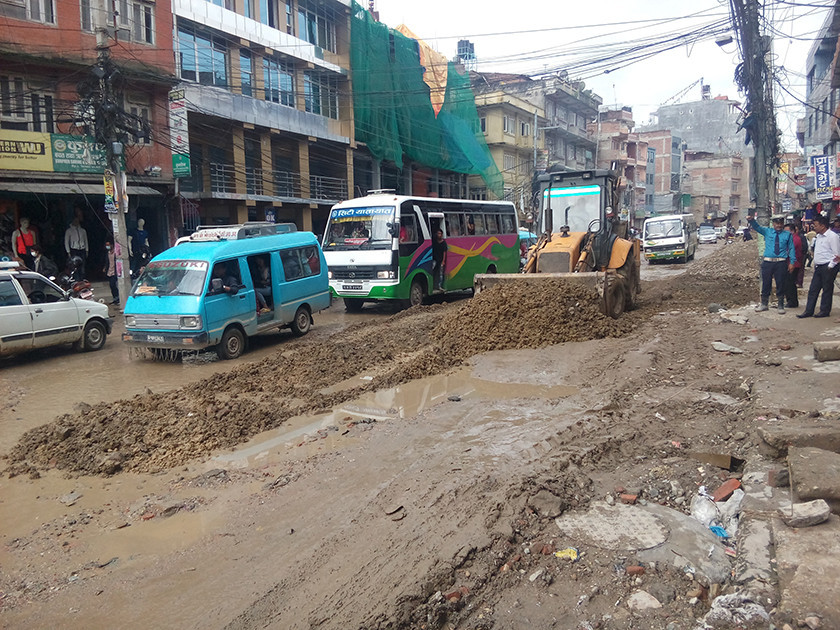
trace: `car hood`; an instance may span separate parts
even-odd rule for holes
[[[76,306],[77,310],[106,318],[109,318],[109,310],[107,305],[90,300],[72,297],[68,299]]]
[[[160,314],[185,315],[200,315],[201,296],[162,296],[152,295],[150,296],[132,296],[128,298],[124,311],[125,315],[156,315]]]

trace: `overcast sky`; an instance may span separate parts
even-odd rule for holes
[[[607,103],[632,107],[637,125],[647,123],[650,113],[663,103],[688,102],[700,99],[699,79],[710,86],[712,97],[722,95],[742,101],[732,75],[739,60],[735,43],[720,48],[712,37],[632,63],[620,50],[634,44],[642,46],[702,29],[722,31],[727,27],[729,2],[714,0],[673,0],[669,2],[596,0],[578,4],[565,1],[519,0],[500,10],[503,5],[461,0],[426,0],[417,3],[406,0],[375,0],[381,21],[394,28],[402,23],[449,58],[454,57],[459,38],[474,42],[478,71],[534,74],[568,69],[570,79],[581,79]],[[789,91],[804,101],[806,57],[832,3],[825,0],[768,0],[768,16],[773,26],[776,74]],[[804,114],[804,106],[777,88],[778,117],[786,148],[795,151],[795,120]],[[699,82],[678,99],[674,98],[695,82]]]

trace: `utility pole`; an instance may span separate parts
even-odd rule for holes
[[[763,225],[769,225],[774,206],[776,169],[778,165],[778,136],[774,110],[770,56],[771,40],[769,36],[761,34],[759,23],[760,4],[758,0],[730,0],[731,15],[742,58],[735,72],[735,80],[746,96],[746,117],[742,124],[754,146],[753,182],[756,198],[756,220]]]
[[[128,240],[125,216],[128,210],[128,201],[125,174],[123,168],[123,144],[119,141],[117,116],[122,109],[122,101],[114,91],[113,79],[116,70],[110,56],[109,34],[107,30],[110,0],[95,0],[92,13],[98,53],[98,62],[92,71],[99,80],[99,106],[96,110],[97,141],[105,146],[110,173],[113,180],[115,208],[111,209],[112,230],[114,235],[120,306],[121,311],[124,307],[130,290]],[[105,172],[105,177],[109,178],[109,173]]]

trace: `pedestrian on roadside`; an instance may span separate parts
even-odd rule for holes
[[[433,283],[435,291],[444,291],[446,263],[448,248],[446,241],[444,239],[442,229],[438,228],[435,233],[435,239],[432,245],[433,271]]]
[[[814,256],[813,261],[814,271],[809,288],[805,310],[796,317],[800,318],[814,317],[820,318],[829,316],[832,306],[834,283],[840,269],[840,236],[829,229],[829,219],[821,214],[816,214],[814,220],[814,227],[816,234],[814,241]],[[820,311],[815,313],[816,303],[821,291]]]
[[[120,305],[118,285],[117,264],[117,256],[112,241],[105,241],[106,257],[106,265],[103,270],[108,278],[110,289],[112,296],[112,305]]]
[[[750,229],[748,225],[744,227],[742,237],[743,241],[748,241],[752,240],[752,237]]]
[[[54,277],[58,275],[58,267],[53,261],[44,255],[39,245],[35,244],[31,248],[33,259],[33,270],[37,273],[49,278]]]
[[[785,289],[787,274],[792,272],[796,259],[793,240],[791,233],[784,230],[784,216],[775,214],[772,218],[772,227],[763,227],[756,222],[753,215],[749,215],[747,219],[750,226],[764,236],[765,241],[761,267],[761,301],[755,311],[768,311],[769,296],[774,281],[776,286],[778,314],[785,314]]]
[[[834,217],[834,219],[830,230],[837,234],[840,234],[840,215]]]
[[[813,227],[813,222],[808,227],[808,229],[805,234],[807,242],[807,249],[806,266],[811,267],[813,259],[813,249],[814,241],[816,234]]]
[[[796,260],[793,266],[793,270],[787,275],[785,296],[786,298],[786,306],[794,308],[798,308],[798,293],[797,288],[801,286],[800,276],[804,274],[804,265],[806,246],[806,241],[800,236],[793,216],[789,215],[785,221],[785,229],[791,233],[793,240]]]

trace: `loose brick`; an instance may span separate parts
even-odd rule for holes
[[[645,567],[637,565],[633,565],[632,566],[628,566],[625,570],[628,575],[632,575],[636,576],[645,574]]]
[[[639,496],[635,494],[620,494],[619,498],[622,503],[629,504],[635,504]]]
[[[722,484],[722,485],[712,493],[713,500],[717,502],[724,501],[730,497],[734,491],[740,487],[741,485],[740,481],[736,479],[729,479]]]

